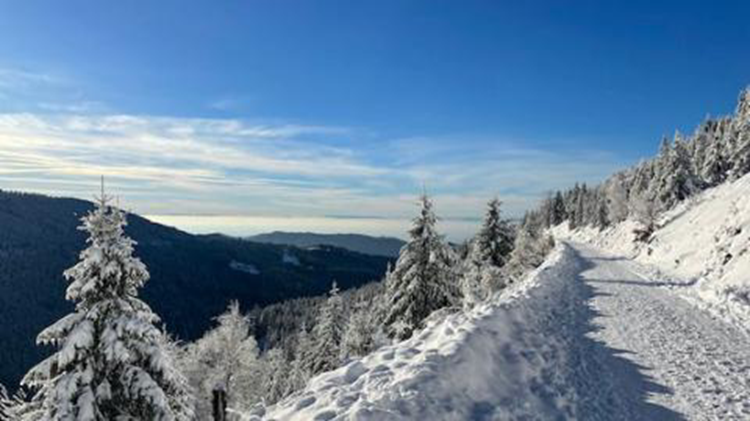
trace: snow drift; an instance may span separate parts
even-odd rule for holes
[[[402,343],[382,348],[369,356],[311,380],[305,389],[269,409],[267,413],[246,417],[250,419],[303,420],[354,419],[360,420],[387,419],[439,419],[444,420],[483,419],[537,419],[576,418],[577,408],[571,372],[566,371],[573,353],[571,349],[580,345],[580,341],[560,328],[561,320],[587,308],[577,296],[582,284],[570,281],[578,271],[579,261],[568,246],[560,245],[542,266],[521,282],[468,313],[459,312],[433,319],[424,330]]]

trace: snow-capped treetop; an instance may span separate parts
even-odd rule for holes
[[[495,198],[488,203],[487,210],[481,229],[477,234],[472,245],[472,258],[487,262],[499,268],[503,267],[506,263],[509,255],[513,249],[514,234],[509,222],[501,217],[501,203],[499,199]]]
[[[65,297],[76,303],[75,311],[41,332],[38,337],[38,343],[56,346],[58,351],[30,371],[23,380],[24,385],[39,389],[32,404],[36,413],[29,419],[92,421],[122,419],[187,420],[192,418],[192,404],[184,378],[175,368],[163,334],[154,324],[160,320],[138,296],[138,290],[150,278],[145,266],[133,253],[135,242],[124,234],[125,213],[111,205],[111,198],[103,194],[97,201],[96,208],[82,219],[81,229],[89,233],[88,246],[81,254],[81,261],[63,274],[70,283]]]
[[[402,249],[396,264],[386,281],[385,299],[383,303],[386,315],[384,322],[389,336],[403,339],[411,336],[414,330],[422,327],[422,321],[434,311],[447,306],[456,305],[460,302],[460,295],[454,263],[453,252],[436,229],[437,218],[432,208],[432,203],[427,195],[420,197],[420,215],[414,219],[413,226],[409,231],[410,239]]]
[[[124,235],[124,228],[127,224],[124,212],[111,206],[111,197],[102,194],[94,211],[82,219],[82,224],[78,229],[90,233],[87,242],[89,246],[80,254],[81,262],[64,272],[65,278],[71,281],[66,293],[66,299],[76,302],[85,308],[93,302],[120,297],[137,297],[137,290],[143,286],[149,278],[149,274],[144,264],[137,258],[133,256],[135,241]],[[154,322],[159,321],[155,317]]]

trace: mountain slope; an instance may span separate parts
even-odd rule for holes
[[[375,237],[357,234],[323,234],[300,232],[284,232],[277,231],[269,233],[256,235],[245,239],[256,242],[273,244],[290,245],[305,248],[323,245],[328,245],[342,248],[366,254],[390,257],[397,257],[401,248],[406,242],[396,238],[386,237]]]
[[[333,247],[308,250],[256,243],[220,236],[195,236],[151,222],[136,215],[130,215],[126,232],[138,242],[136,253],[147,265],[152,277],[143,290],[143,297],[163,319],[169,331],[183,339],[194,339],[212,324],[211,318],[223,311],[230,299],[237,299],[245,309],[290,298],[325,293],[335,278],[344,289],[380,279],[388,262],[387,258],[365,255]],[[29,367],[42,358],[45,351],[35,345],[35,337],[39,331],[70,310],[70,304],[64,300],[65,283],[61,273],[76,262],[78,253],[84,246],[85,236],[78,230],[79,220],[92,206],[89,202],[72,199],[63,199],[34,195],[0,192],[0,382],[12,387]]]

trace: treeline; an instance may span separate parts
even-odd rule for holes
[[[601,184],[594,187],[579,183],[567,191],[559,191],[547,198],[538,209],[527,215],[527,223],[548,228],[568,220],[571,229],[584,226],[603,228],[620,222],[630,217],[640,222],[642,226],[637,232],[642,240],[647,240],[655,228],[656,216],[699,192],[727,181],[735,180],[750,172],[750,87],[741,93],[734,115],[716,119],[708,118],[688,137],[676,133],[673,139],[663,139],[658,153],[654,158],[644,161],[633,167],[614,174]]]

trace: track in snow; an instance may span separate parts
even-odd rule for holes
[[[587,335],[593,342],[579,341],[588,349],[577,349],[581,360],[574,368],[582,382],[577,388],[584,407],[588,400],[592,406],[588,413],[592,418],[668,420],[673,419],[718,420],[750,420],[750,339],[742,332],[700,310],[681,298],[663,282],[644,279],[637,273],[637,266],[630,261],[605,256],[586,246],[572,244],[580,260],[581,271],[578,278],[579,298],[591,313],[579,321],[589,326]],[[585,371],[587,365],[599,372]],[[605,415],[607,410],[615,412]]]

